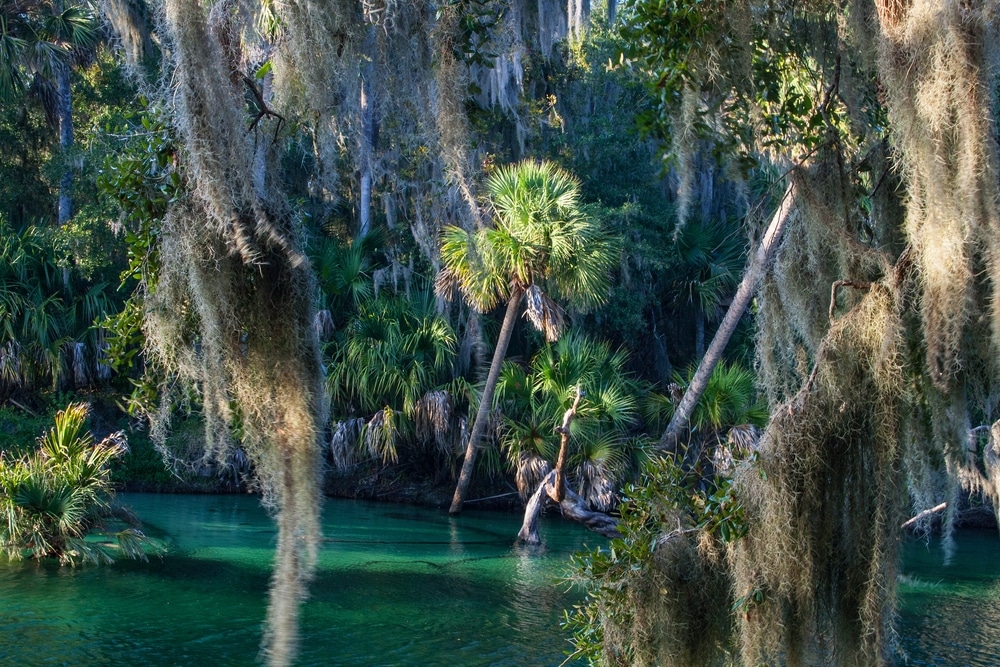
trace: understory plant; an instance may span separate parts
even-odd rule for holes
[[[567,614],[564,626],[571,631],[576,649],[570,658],[585,658],[592,664],[612,666],[651,665],[728,665],[731,647],[717,638],[729,636],[732,626],[732,593],[724,566],[728,544],[742,537],[747,529],[745,512],[727,477],[705,477],[699,468],[682,464],[682,456],[653,457],[646,465],[640,482],[626,486],[617,528],[623,537],[612,539],[608,546],[575,555],[573,580],[583,584],[588,597]]]
[[[526,367],[511,361],[505,363],[500,375],[497,400],[502,416],[498,431],[500,444],[523,499],[530,497],[554,464],[559,446],[559,434],[556,430],[580,390],[581,398],[571,427],[570,450],[567,454],[567,471],[576,491],[594,510],[607,511],[617,503],[617,489],[628,471],[634,455],[642,452],[641,439],[637,433],[641,385],[627,369],[628,356],[624,349],[612,350],[610,345],[573,330],[541,349]]]
[[[436,466],[449,465],[456,455],[457,433],[453,423],[457,417],[456,404],[462,402],[464,383],[453,375],[457,341],[455,332],[445,317],[437,313],[433,295],[429,290],[416,288],[409,297],[383,289],[378,296],[370,296],[360,301],[355,314],[327,347],[330,373],[325,381],[331,402],[331,429],[330,452],[337,467],[344,468],[364,455],[387,462],[398,460],[398,447],[404,443],[418,447],[429,443],[431,451],[425,453],[435,460]]]
[[[111,518],[119,525],[126,515],[113,509],[111,503],[114,493],[111,481],[111,463],[128,450],[123,432],[114,433],[98,443],[84,428],[88,410],[84,403],[70,405],[55,416],[54,426],[38,440],[36,450],[15,458],[0,452],[0,547],[9,560],[56,558],[61,564],[110,563],[118,556],[145,560],[153,545],[135,526],[126,525],[112,530]],[[88,534],[101,534],[102,540],[87,539]]]

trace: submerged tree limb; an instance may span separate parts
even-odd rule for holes
[[[686,429],[694,409],[708,385],[709,380],[739,322],[750,303],[758,283],[770,261],[781,238],[795,204],[795,183],[791,180],[778,208],[775,212],[754,255],[747,268],[731,304],[674,413],[658,444],[658,449],[670,449],[675,446],[679,435]]]
[[[564,497],[558,504],[564,517],[579,522],[589,529],[608,538],[621,537],[617,519],[605,513],[590,510],[583,499],[569,487],[564,487]],[[554,500],[556,495],[556,470],[552,470],[544,478],[526,505],[524,520],[517,537],[518,542],[528,544],[537,544],[541,542],[537,529],[538,518],[547,500]]]

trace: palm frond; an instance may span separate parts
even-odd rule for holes
[[[361,434],[366,422],[364,418],[356,418],[336,422],[332,427],[332,434],[328,446],[335,467],[339,470],[346,470],[357,461],[357,455]]]
[[[549,459],[534,452],[524,451],[518,457],[515,467],[515,483],[522,501],[526,502],[531,496],[545,477],[552,469]]]
[[[0,16],[0,101],[10,101],[23,94],[27,86],[25,75],[20,65],[28,45],[26,40],[10,33],[6,17]]]
[[[390,408],[386,407],[376,413],[365,425],[362,435],[362,441],[367,452],[372,458],[379,459],[384,463],[394,463],[398,461],[398,456],[396,447],[400,426],[399,421],[402,417],[401,413]]]
[[[75,566],[79,564],[108,564],[113,563],[114,559],[104,545],[88,542],[85,538],[67,537],[64,543],[64,547],[60,556],[60,563]]]
[[[490,255],[490,246],[481,240],[474,234],[455,226],[448,226],[443,229],[440,248],[441,258],[446,269],[456,282],[468,303],[479,312],[487,312],[496,306],[505,293],[507,287],[502,276],[492,268],[495,262]]]
[[[97,22],[93,15],[80,6],[71,6],[59,13],[46,16],[43,22],[43,26],[39,36],[51,43],[58,44],[67,48],[89,48],[94,46],[98,43],[99,35]]]
[[[533,284],[525,291],[526,315],[538,331],[543,333],[547,342],[553,342],[558,340],[565,325],[564,311],[559,305],[546,295],[542,291],[538,286]]]

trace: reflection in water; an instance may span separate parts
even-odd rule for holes
[[[439,511],[332,500],[325,508],[323,548],[310,599],[303,608],[303,649],[300,665],[559,665],[569,647],[559,627],[562,612],[575,598],[554,584],[570,554],[592,538],[579,526],[552,521],[547,527],[548,552],[528,559],[511,547],[521,518],[511,514],[468,512],[456,520]],[[148,563],[122,562],[110,567],[71,569],[32,563],[0,565],[0,664],[139,665],[249,665],[256,660],[276,530],[254,497],[125,495],[123,500],[145,521],[145,531],[171,545],[168,557]]]
[[[455,519],[440,511],[333,500],[325,508],[323,549],[310,600],[303,608],[303,665],[495,667],[559,665],[569,647],[559,625],[563,611],[578,599],[555,579],[564,574],[570,553],[604,541],[576,525],[551,520],[542,524],[543,547],[513,547],[521,516],[470,511]],[[125,499],[145,521],[145,531],[171,545],[168,557],[148,563],[122,562],[110,567],[63,568],[47,563],[0,564],[0,665],[249,665],[255,662],[275,541],[275,528],[253,497],[127,495]],[[954,563],[944,568],[938,545],[907,544],[900,590],[900,644],[913,665],[992,667],[1000,664],[1000,541],[994,533],[960,533]]]

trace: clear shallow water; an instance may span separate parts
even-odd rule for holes
[[[1000,663],[1000,538],[995,531],[960,532],[956,538],[956,551],[950,565],[944,566],[941,548],[938,542],[913,541],[905,546],[900,589],[900,644],[909,659],[908,665],[943,667],[997,667]]]
[[[542,524],[545,547],[528,551],[511,545],[521,522],[515,514],[468,512],[454,520],[443,511],[338,500],[327,502],[324,512],[325,541],[311,595],[303,610],[301,665],[497,666],[559,665],[569,645],[559,626],[563,610],[576,599],[555,581],[564,573],[568,556],[585,545],[603,541],[579,526],[553,521]],[[34,563],[0,565],[0,665],[251,665],[256,659],[276,530],[254,497],[232,496],[174,496],[123,494],[121,499],[143,519],[145,531],[170,543],[170,554],[162,560],[73,569]]]
[[[311,599],[304,607],[302,665],[496,667],[539,667],[560,664],[569,645],[558,625],[563,612],[577,597],[556,583],[573,551],[603,541],[576,525],[554,521],[543,522],[544,550],[524,551],[511,546],[519,525],[518,515],[472,511],[452,520],[444,511],[336,500],[327,502],[324,513],[325,541]],[[252,665],[256,659],[276,530],[253,496],[171,496],[123,494],[122,501],[143,518],[147,532],[170,543],[170,554],[163,560],[74,569],[27,563],[0,565],[0,665],[147,666]],[[945,568],[939,545],[914,542],[906,545],[900,594],[900,636],[910,665],[942,667],[995,667],[1000,665],[1000,538],[991,531],[959,534],[955,560]]]

